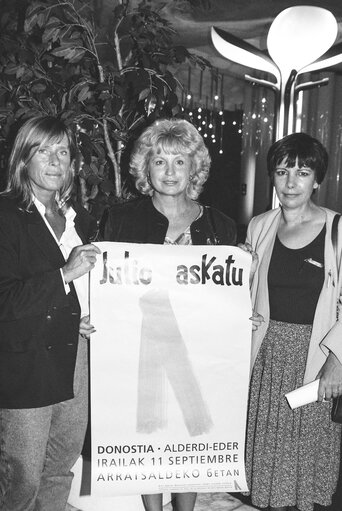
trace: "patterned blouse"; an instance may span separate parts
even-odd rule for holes
[[[192,245],[191,233],[190,229],[191,225],[189,225],[182,234],[179,235],[175,240],[171,240],[170,238],[166,236],[164,242],[165,245]],[[200,204],[200,211],[198,215],[194,220],[195,221],[202,216],[203,212],[203,208]]]

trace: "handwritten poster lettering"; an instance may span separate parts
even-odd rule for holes
[[[239,248],[222,246],[168,246],[101,242],[97,244],[102,252],[91,275],[91,323],[97,328],[91,339],[91,411],[92,467],[91,494],[105,496],[191,491],[242,491],[247,489],[244,468],[244,446],[251,334],[251,308],[248,283],[251,257]]]

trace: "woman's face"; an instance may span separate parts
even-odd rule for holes
[[[288,167],[286,163],[286,157],[282,162],[278,164],[274,172],[274,185],[279,200],[283,207],[292,208],[297,208],[303,206],[309,202],[314,189],[318,187],[315,171],[308,167],[298,167],[298,157],[294,167]]]
[[[155,192],[161,195],[170,196],[186,195],[186,189],[190,179],[191,173],[191,157],[187,154],[179,154],[167,153],[162,150],[160,150],[153,153],[150,159],[148,167],[151,185]]]
[[[56,191],[60,190],[64,183],[66,177],[70,171],[71,160],[68,136],[64,135],[60,142],[48,142],[44,145],[39,147],[26,166],[32,189],[34,194],[38,199],[45,198],[50,195],[54,195]]]

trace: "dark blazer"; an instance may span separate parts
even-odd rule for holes
[[[163,244],[168,227],[168,221],[166,217],[155,208],[150,197],[137,199],[124,203],[112,206],[106,213],[101,226],[102,236],[106,241],[111,241],[141,243]],[[236,226],[234,221],[216,209],[204,206],[202,216],[193,222],[190,227],[192,240],[193,245],[221,244],[224,245],[236,245]]]
[[[1,196],[0,201],[0,408],[29,408],[45,406],[73,398],[73,380],[78,341],[80,309],[76,293],[72,282],[70,294],[66,295],[60,269],[66,263],[63,256],[36,207],[32,206],[30,212],[20,210],[16,200]],[[96,229],[96,223],[84,209],[73,205],[76,211],[75,226],[80,237],[84,243]]]

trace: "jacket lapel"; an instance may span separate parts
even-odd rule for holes
[[[78,220],[77,216],[76,214],[75,221],[75,229],[78,235],[82,241],[83,244],[86,244],[87,242],[86,237],[84,234],[84,232],[81,225],[80,224],[77,220]]]
[[[95,219],[89,215],[90,214],[86,211],[76,203],[73,203],[72,206],[76,213],[74,221],[75,225],[75,229],[83,244],[86,244],[92,241],[97,241],[97,223]]]
[[[35,206],[33,205],[30,212],[26,214],[27,219],[29,235],[45,256],[52,264],[53,268],[60,268],[66,263],[62,253],[40,214]]]

